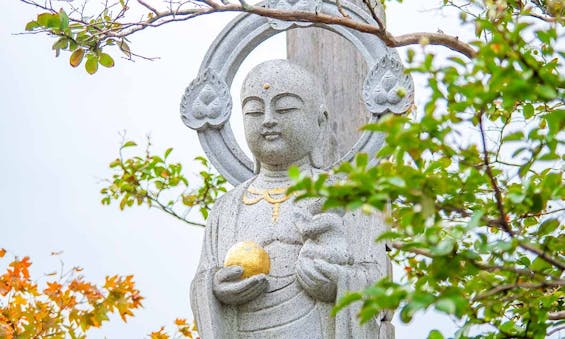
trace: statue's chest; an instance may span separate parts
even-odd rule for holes
[[[271,263],[271,270],[269,275],[274,278],[277,277],[287,277],[294,274],[294,266],[303,243],[302,239],[300,234],[295,226],[296,214],[300,209],[290,200],[281,203],[278,207],[278,211],[275,211],[276,206],[263,200],[251,205],[243,205],[240,207],[238,219],[236,223],[235,242],[244,241],[255,241],[265,249],[269,255]],[[273,217],[273,213],[278,214],[278,218]]]
[[[237,241],[248,240],[254,240],[262,246],[266,246],[275,241],[279,241],[291,244],[302,244],[302,239],[295,226],[296,214],[300,209],[290,201],[281,202],[278,206],[262,200],[252,205],[241,205],[236,228],[236,235]]]

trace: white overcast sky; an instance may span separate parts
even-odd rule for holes
[[[32,274],[41,280],[43,274],[59,269],[59,258],[69,267],[80,265],[87,279],[101,283],[106,274],[132,274],[145,297],[144,308],[125,324],[116,318],[100,330],[91,332],[91,338],[141,338],[164,325],[170,326],[177,317],[192,318],[188,301],[188,287],[196,267],[203,233],[157,211],[139,207],[121,213],[115,205],[109,207],[100,205],[100,178],[109,176],[108,163],[116,157],[120,139],[119,132],[125,129],[128,137],[142,143],[146,134],[151,134],[155,152],[161,152],[170,145],[176,148],[171,157],[184,163],[187,170],[194,156],[203,154],[195,133],[184,126],[179,117],[179,102],[184,89],[197,74],[200,62],[214,38],[233,15],[229,14],[214,15],[139,33],[132,40],[132,49],[144,55],[161,57],[157,62],[116,60],[115,69],[101,69],[92,77],[82,69],[72,69],[68,64],[68,52],[56,59],[51,49],[52,39],[45,36],[18,36],[12,34],[22,31],[26,22],[34,18],[37,11],[14,0],[1,0],[0,41],[0,246],[19,256],[30,256],[33,262]],[[458,19],[423,10],[422,3],[432,8],[439,2],[412,0],[401,6],[390,6],[387,20],[392,33],[441,30],[459,35]],[[398,339],[423,338],[433,328],[453,334],[454,328],[449,318],[430,312],[406,326],[395,320]],[[248,58],[236,79],[232,91],[237,104],[241,79],[250,67],[264,60],[285,57],[285,35],[279,35],[265,43]],[[416,81],[416,91],[421,96],[422,81]],[[51,251],[64,251],[60,257],[50,257]],[[238,113],[234,112],[233,123],[238,130]]]

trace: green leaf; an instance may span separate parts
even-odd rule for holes
[[[517,131],[505,136],[503,139],[503,141],[516,141],[523,140],[524,138],[524,132],[522,131]]]
[[[85,64],[85,68],[88,73],[92,75],[93,74],[97,72],[98,68],[98,57],[91,55],[89,55]]]
[[[368,155],[365,153],[359,153],[355,158],[355,162],[357,167],[361,168],[365,168],[367,166],[368,162]]]
[[[355,293],[347,293],[346,295],[339,299],[335,306],[333,308],[331,312],[332,315],[334,316],[341,310],[347,306],[354,302],[362,299],[362,294],[358,292],[353,292]]]
[[[40,25],[37,21],[31,21],[26,24],[25,29],[27,31],[31,31],[36,28],[41,26]]]
[[[68,45],[69,40],[65,37],[62,37],[56,41],[53,45],[52,48],[53,50],[66,49]]]
[[[128,141],[124,143],[121,147],[122,149],[124,148],[136,146],[138,145],[133,141]]]
[[[39,25],[44,27],[48,27],[48,23],[50,18],[51,18],[51,14],[49,13],[42,13],[37,16],[37,20],[36,21]]]
[[[402,178],[398,176],[394,176],[394,177],[387,178],[387,181],[391,184],[398,187],[402,188],[406,187],[406,182]]]
[[[114,62],[113,58],[109,55],[105,53],[101,53],[99,57],[99,62],[101,65],[105,67],[110,68],[114,66]]]
[[[428,339],[444,339],[444,337],[441,332],[438,332],[440,331],[434,329],[434,330],[431,331],[428,336]]]
[[[454,242],[451,238],[447,238],[440,241],[439,244],[431,249],[432,254],[438,256],[443,256],[449,254],[453,251],[454,247]]]
[[[73,67],[78,67],[82,61],[85,53],[85,50],[81,48],[80,48],[78,49],[77,49],[71,54],[70,59],[70,65]]]
[[[479,226],[482,216],[483,218],[484,212],[485,211],[479,210],[474,212],[467,226],[469,230],[476,227]]]
[[[532,104],[528,103],[529,104],[524,105],[523,110],[524,117],[527,119],[529,119],[534,116],[535,111],[534,107]]]
[[[300,170],[298,166],[291,166],[288,171],[289,178],[293,180],[299,180],[300,178]]]
[[[556,230],[559,226],[560,224],[558,220],[556,219],[551,219],[544,221],[541,225],[538,232],[539,235],[546,235],[551,233]]]
[[[402,236],[402,234],[394,231],[386,231],[382,233],[377,237],[376,242],[379,242],[383,240],[387,240],[401,238]]]
[[[121,51],[129,58],[131,58],[131,52],[128,44],[123,40],[121,41],[120,41],[119,45],[118,45]]]
[[[64,30],[69,27],[69,19],[67,15],[63,9],[62,8],[59,12],[60,23],[60,27],[63,31]]]
[[[556,90],[554,88],[547,85],[540,85],[535,87],[536,92],[545,99],[550,100],[556,98],[557,94]]]
[[[204,207],[202,207],[201,209],[200,207],[200,212],[204,219],[207,219],[208,217],[208,209]]]
[[[456,311],[456,304],[452,299],[448,297],[449,298],[443,298],[437,301],[435,308],[439,311],[446,312],[444,313],[450,314],[454,314]]]

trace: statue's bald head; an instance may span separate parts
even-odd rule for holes
[[[321,81],[313,74],[304,68],[285,59],[277,59],[264,62],[254,67],[249,73],[245,79],[242,86],[241,95],[242,100],[248,96],[261,94],[275,91],[281,93],[286,92],[298,95],[314,109],[308,111],[313,114],[321,108],[326,111],[326,100]]]

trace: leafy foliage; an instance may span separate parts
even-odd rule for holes
[[[563,27],[555,23],[543,24],[529,20],[531,12],[523,11],[517,17],[510,1],[481,6],[482,2],[472,2],[477,8],[472,21],[477,35],[475,59],[468,61],[453,57],[439,64],[433,53],[427,53],[421,61],[414,61],[414,51],[409,51],[412,72],[426,75],[431,94],[424,107],[411,118],[404,116],[388,116],[365,129],[385,134],[386,143],[377,156],[383,159],[376,167],[368,167],[367,155],[358,155],[354,164],[345,163],[334,171],[344,179],[332,185],[326,184],[327,176],[314,181],[294,174],[299,183],[291,190],[304,192],[302,197],[317,196],[326,198],[326,208],[341,206],[368,211],[376,209],[389,212],[392,229],[377,240],[391,242],[393,260],[405,267],[406,277],[397,283],[385,278],[363,291],[351,294],[337,305],[336,311],[356,301],[362,301],[361,320],[366,321],[383,310],[399,308],[401,319],[408,323],[417,312],[431,307],[465,321],[456,338],[472,337],[472,328],[480,324],[481,338],[544,338],[563,324],[565,305],[565,225],[563,162],[565,138],[565,80],[563,73],[565,54],[556,49],[558,36],[563,33]],[[442,335],[434,331],[430,337]]]
[[[119,12],[113,18],[111,9],[106,8],[96,18],[81,18],[81,20],[70,20],[66,11],[62,8],[58,11],[51,10],[37,15],[36,19],[27,23],[25,30],[29,32],[46,32],[58,38],[51,48],[56,52],[56,57],[60,55],[61,50],[71,52],[69,62],[72,67],[78,67],[86,57],[84,66],[86,71],[90,74],[94,74],[98,69],[98,64],[109,68],[114,66],[114,59],[108,54],[103,52],[104,48],[111,46],[116,46],[129,58],[131,58],[131,52],[125,38],[121,38],[117,39],[105,36],[104,32],[110,31],[120,26],[115,20],[123,17],[127,8],[124,4]],[[76,8],[71,10],[76,13]]]
[[[107,276],[103,285],[99,286],[86,281],[79,273],[83,270],[77,266],[66,272],[48,274],[48,278],[43,285],[32,280],[30,273],[31,262],[29,257],[20,258],[14,258],[8,263],[5,256],[7,252],[0,248],[0,257],[6,268],[5,272],[0,276],[0,338],[84,338],[91,328],[98,328],[105,322],[109,320],[109,315],[117,313],[125,323],[128,316],[133,316],[133,311],[141,307],[143,298],[135,287],[133,276]]]
[[[202,217],[206,219],[213,203],[219,194],[226,191],[226,179],[213,172],[207,160],[200,156],[194,159],[203,169],[198,172],[201,183],[197,188],[191,187],[187,178],[182,172],[183,168],[180,163],[172,163],[167,160],[173,149],[169,148],[165,151],[163,156],[152,155],[149,150],[150,146],[149,140],[144,155],[125,158],[123,154],[125,149],[137,147],[136,143],[132,141],[124,141],[119,150],[119,157],[112,161],[108,166],[115,171],[111,179],[105,180],[109,185],[101,190],[103,196],[102,203],[108,205],[113,201],[119,201],[119,206],[122,210],[135,204],[140,205],[145,204],[150,207],[155,207],[175,217],[192,225],[201,226],[205,225],[193,221],[189,221],[187,217],[193,207],[198,207]]]

